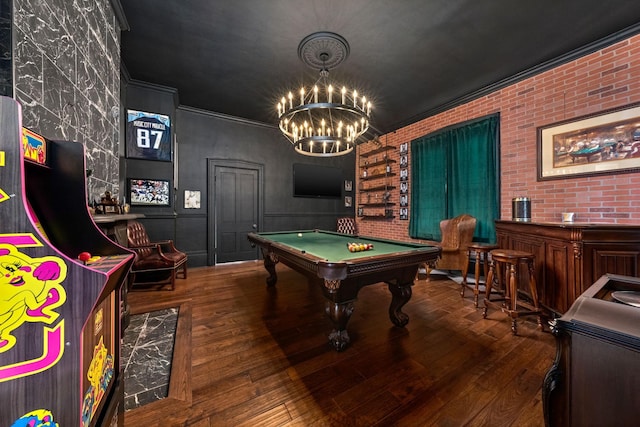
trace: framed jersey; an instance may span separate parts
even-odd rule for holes
[[[126,134],[126,152],[127,158],[135,158],[148,160],[167,161],[172,161],[172,146],[170,117],[166,115],[138,111],[129,109],[127,111]]]

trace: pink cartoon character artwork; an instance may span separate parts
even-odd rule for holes
[[[26,254],[20,252],[15,246],[8,244],[0,244],[0,353],[5,352],[13,347],[17,341],[12,332],[27,322],[39,322],[49,324],[53,323],[60,315],[54,310],[60,306],[66,301],[66,293],[61,284],[66,279],[67,267],[60,257],[50,256],[33,258]]]

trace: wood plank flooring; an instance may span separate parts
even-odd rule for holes
[[[465,299],[460,298],[460,286],[448,279],[416,280],[411,301],[402,310],[411,317],[406,328],[393,327],[388,317],[390,294],[385,284],[370,285],[361,290],[348,326],[352,344],[343,352],[334,352],[326,338],[332,327],[324,312],[324,300],[320,288],[308,284],[303,276],[281,264],[277,266],[279,279],[276,288],[266,288],[267,273],[259,261],[190,269],[188,279],[177,281],[175,291],[139,291],[128,294],[132,313],[140,313],[168,307],[181,306],[176,351],[169,397],[125,413],[125,426],[157,425],[180,426],[543,426],[541,388],[544,375],[551,365],[555,354],[555,343],[552,334],[536,329],[535,318],[519,320],[518,336],[511,335],[510,322],[503,313],[490,311],[487,319],[482,319],[482,309],[474,309],[470,290]]]

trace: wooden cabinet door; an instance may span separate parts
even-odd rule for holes
[[[580,293],[576,294],[577,287],[576,283],[579,282],[581,258],[574,252],[573,248],[569,242],[560,240],[548,240],[545,245],[545,263],[540,268],[544,269],[544,282],[542,286],[542,295],[540,300],[553,311],[559,314],[567,311],[575,299]]]
[[[584,278],[582,287],[577,295],[579,295],[583,292],[603,275],[607,273],[638,277],[640,272],[639,266],[640,262],[640,246],[632,243],[618,243],[609,242],[605,243],[585,243],[583,248],[584,270]]]

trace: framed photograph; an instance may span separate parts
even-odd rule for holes
[[[100,205],[101,209],[102,207],[102,212],[106,214],[120,214],[121,212],[121,207],[118,205]]]
[[[400,180],[403,181],[407,181],[408,179],[408,169],[401,169],[400,172]]]
[[[363,206],[359,206],[357,210],[357,215],[360,217],[364,216],[364,210]]]
[[[400,208],[400,220],[408,220],[408,208],[404,207]]]
[[[352,186],[353,184],[351,180],[345,180],[344,183],[344,187],[345,191],[349,192],[352,191]]]
[[[127,158],[135,158],[149,160],[168,161],[172,161],[172,146],[170,117],[166,115],[139,111],[127,109],[126,130],[126,154]]]
[[[409,206],[408,205],[408,194],[402,194],[400,198],[400,206],[405,207]]]
[[[408,194],[408,182],[404,181],[400,183],[400,194]]]
[[[408,166],[408,156],[405,154],[400,156],[400,167],[403,168],[407,168]]]
[[[170,206],[171,197],[170,182],[169,180],[156,179],[129,179],[129,198],[131,206]]]
[[[568,178],[601,174],[640,172],[640,102],[624,107],[610,110],[537,128],[538,144],[538,180],[564,179]]]
[[[201,194],[199,190],[184,190],[184,209],[200,209],[200,198]]]
[[[400,154],[404,154],[408,152],[408,142],[407,142],[400,144]]]
[[[351,207],[352,205],[352,197],[350,196],[345,196],[344,203],[345,207]]]

